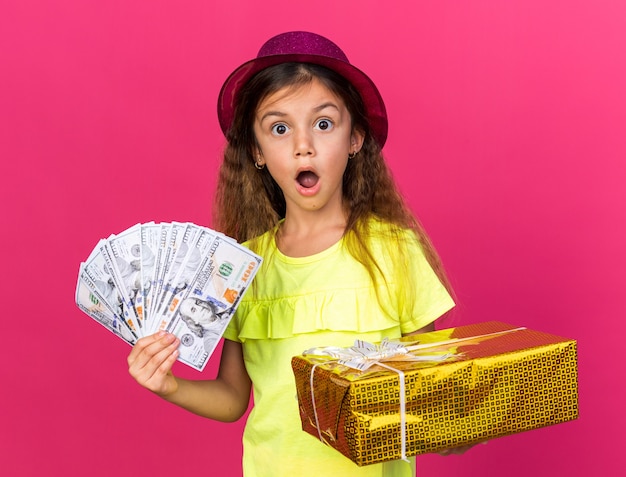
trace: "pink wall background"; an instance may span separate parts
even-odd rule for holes
[[[623,404],[626,398],[623,364],[625,240],[626,10],[622,1],[413,1],[381,2],[360,0],[325,3],[235,1],[227,2],[186,1],[84,2],[73,0],[4,0],[0,9],[0,177],[3,343],[0,349],[0,474],[10,476],[239,475],[241,424],[211,423],[167,404],[137,386],[125,371],[129,348],[79,311],[72,302],[78,266],[101,238],[138,222],[178,220],[209,224],[210,202],[223,141],[215,115],[216,96],[223,80],[237,65],[255,55],[261,43],[276,32],[309,28],[335,40],[355,63],[372,77],[386,98],[390,119],[390,136],[385,151],[404,192],[426,225],[448,268],[460,300],[452,325],[497,319],[579,340],[580,420],[496,440],[458,457],[424,456],[417,459],[420,476],[476,476],[621,475],[626,466]],[[179,374],[201,378],[199,373],[178,365]],[[213,359],[203,377],[214,375],[218,359]]]

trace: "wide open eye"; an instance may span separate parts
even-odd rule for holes
[[[279,136],[283,135],[287,133],[289,129],[284,123],[278,123],[274,125],[273,125],[271,129],[272,133]]]
[[[316,122],[315,127],[315,128],[323,131],[327,131],[331,129],[332,129],[333,125],[332,121],[328,119],[321,119]]]

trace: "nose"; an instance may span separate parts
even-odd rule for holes
[[[298,158],[305,156],[312,156],[315,152],[312,135],[307,131],[302,129],[294,135],[294,156]]]

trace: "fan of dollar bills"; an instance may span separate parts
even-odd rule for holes
[[[201,371],[217,345],[240,300],[256,274],[262,259],[232,239],[216,231],[190,223],[155,223],[136,224],[122,233],[100,240],[86,261],[81,263],[76,292],[76,303],[81,310],[132,346],[140,337],[164,330],[172,333],[181,339],[179,361]]]

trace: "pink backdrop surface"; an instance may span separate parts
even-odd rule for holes
[[[495,440],[462,456],[417,458],[420,476],[475,476],[622,475],[626,396],[623,366],[625,241],[626,9],[620,1],[352,1],[325,3],[236,1],[226,2],[187,1],[83,2],[72,0],[5,0],[0,8],[0,180],[3,328],[0,375],[0,474],[10,476],[239,475],[243,423],[224,424],[207,421],[165,403],[136,385],[125,369],[129,348],[75,308],[73,296],[78,267],[99,240],[139,222],[179,220],[210,225],[211,200],[223,139],[216,120],[216,98],[221,83],[236,66],[255,55],[262,41],[283,30],[310,29],[330,37],[376,82],[387,102],[391,132],[385,153],[406,196],[426,226],[442,256],[458,294],[459,306],[448,324],[457,325],[497,319],[579,340],[580,418],[575,421]],[[214,376],[216,356],[202,374],[177,364],[179,374],[197,378]]]

